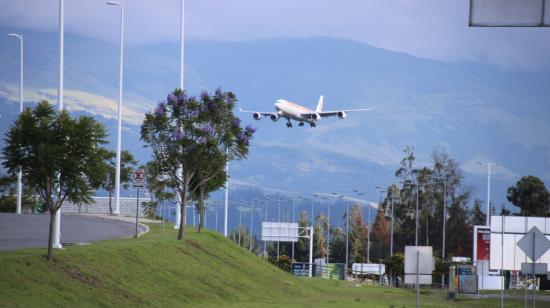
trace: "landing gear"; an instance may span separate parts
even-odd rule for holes
[[[311,127],[316,127],[316,126],[315,122],[311,122],[309,123]]]
[[[286,124],[287,127],[290,128],[293,126],[291,122],[290,121],[289,119],[288,122]]]
[[[299,127],[303,127],[304,126],[304,122],[300,122],[299,125]]]

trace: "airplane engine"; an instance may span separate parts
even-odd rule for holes
[[[337,115],[340,119],[345,119],[347,116],[347,114],[343,111],[339,111]]]
[[[270,116],[271,120],[275,122],[276,121],[281,117],[278,115],[277,115],[274,114]]]
[[[316,121],[320,120],[321,118],[322,117],[318,114],[317,113],[313,114],[311,118]]]
[[[253,118],[256,120],[260,120],[262,116],[260,113],[253,113]]]

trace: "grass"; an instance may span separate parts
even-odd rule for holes
[[[0,307],[21,306],[125,306],[276,307],[281,306],[306,307],[415,307],[415,290],[389,288],[370,285],[356,286],[352,283],[332,280],[298,278],[280,270],[232,243],[218,234],[206,231],[199,234],[187,228],[184,242],[175,240],[176,232],[170,228],[162,232],[157,225],[152,225],[149,233],[138,239],[126,239],[97,242],[89,246],[76,246],[54,251],[54,261],[48,262],[44,257],[45,249],[29,249],[0,253]],[[421,307],[498,307],[498,299],[462,299],[458,301],[446,301],[444,292],[437,290],[422,290]],[[523,306],[521,301],[507,301],[507,306]]]

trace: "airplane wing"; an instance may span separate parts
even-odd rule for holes
[[[369,111],[375,108],[375,106],[372,106],[374,107],[359,109],[342,110],[336,111],[323,111],[315,113],[305,113],[301,115],[305,117],[312,119],[311,118],[316,119],[314,118],[318,115],[317,114],[322,118],[331,117],[337,116],[341,118],[345,118],[348,112],[349,113],[356,112]]]
[[[239,107],[239,111],[243,113],[252,113],[254,118],[254,119],[258,120],[262,117],[268,117],[272,119],[277,119],[279,118],[279,114],[276,112],[263,112],[244,110]]]

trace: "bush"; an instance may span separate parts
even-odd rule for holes
[[[281,255],[278,259],[274,258],[271,258],[269,259],[270,263],[271,263],[285,271],[290,272],[291,270],[291,265],[292,263],[289,257],[285,255]]]

